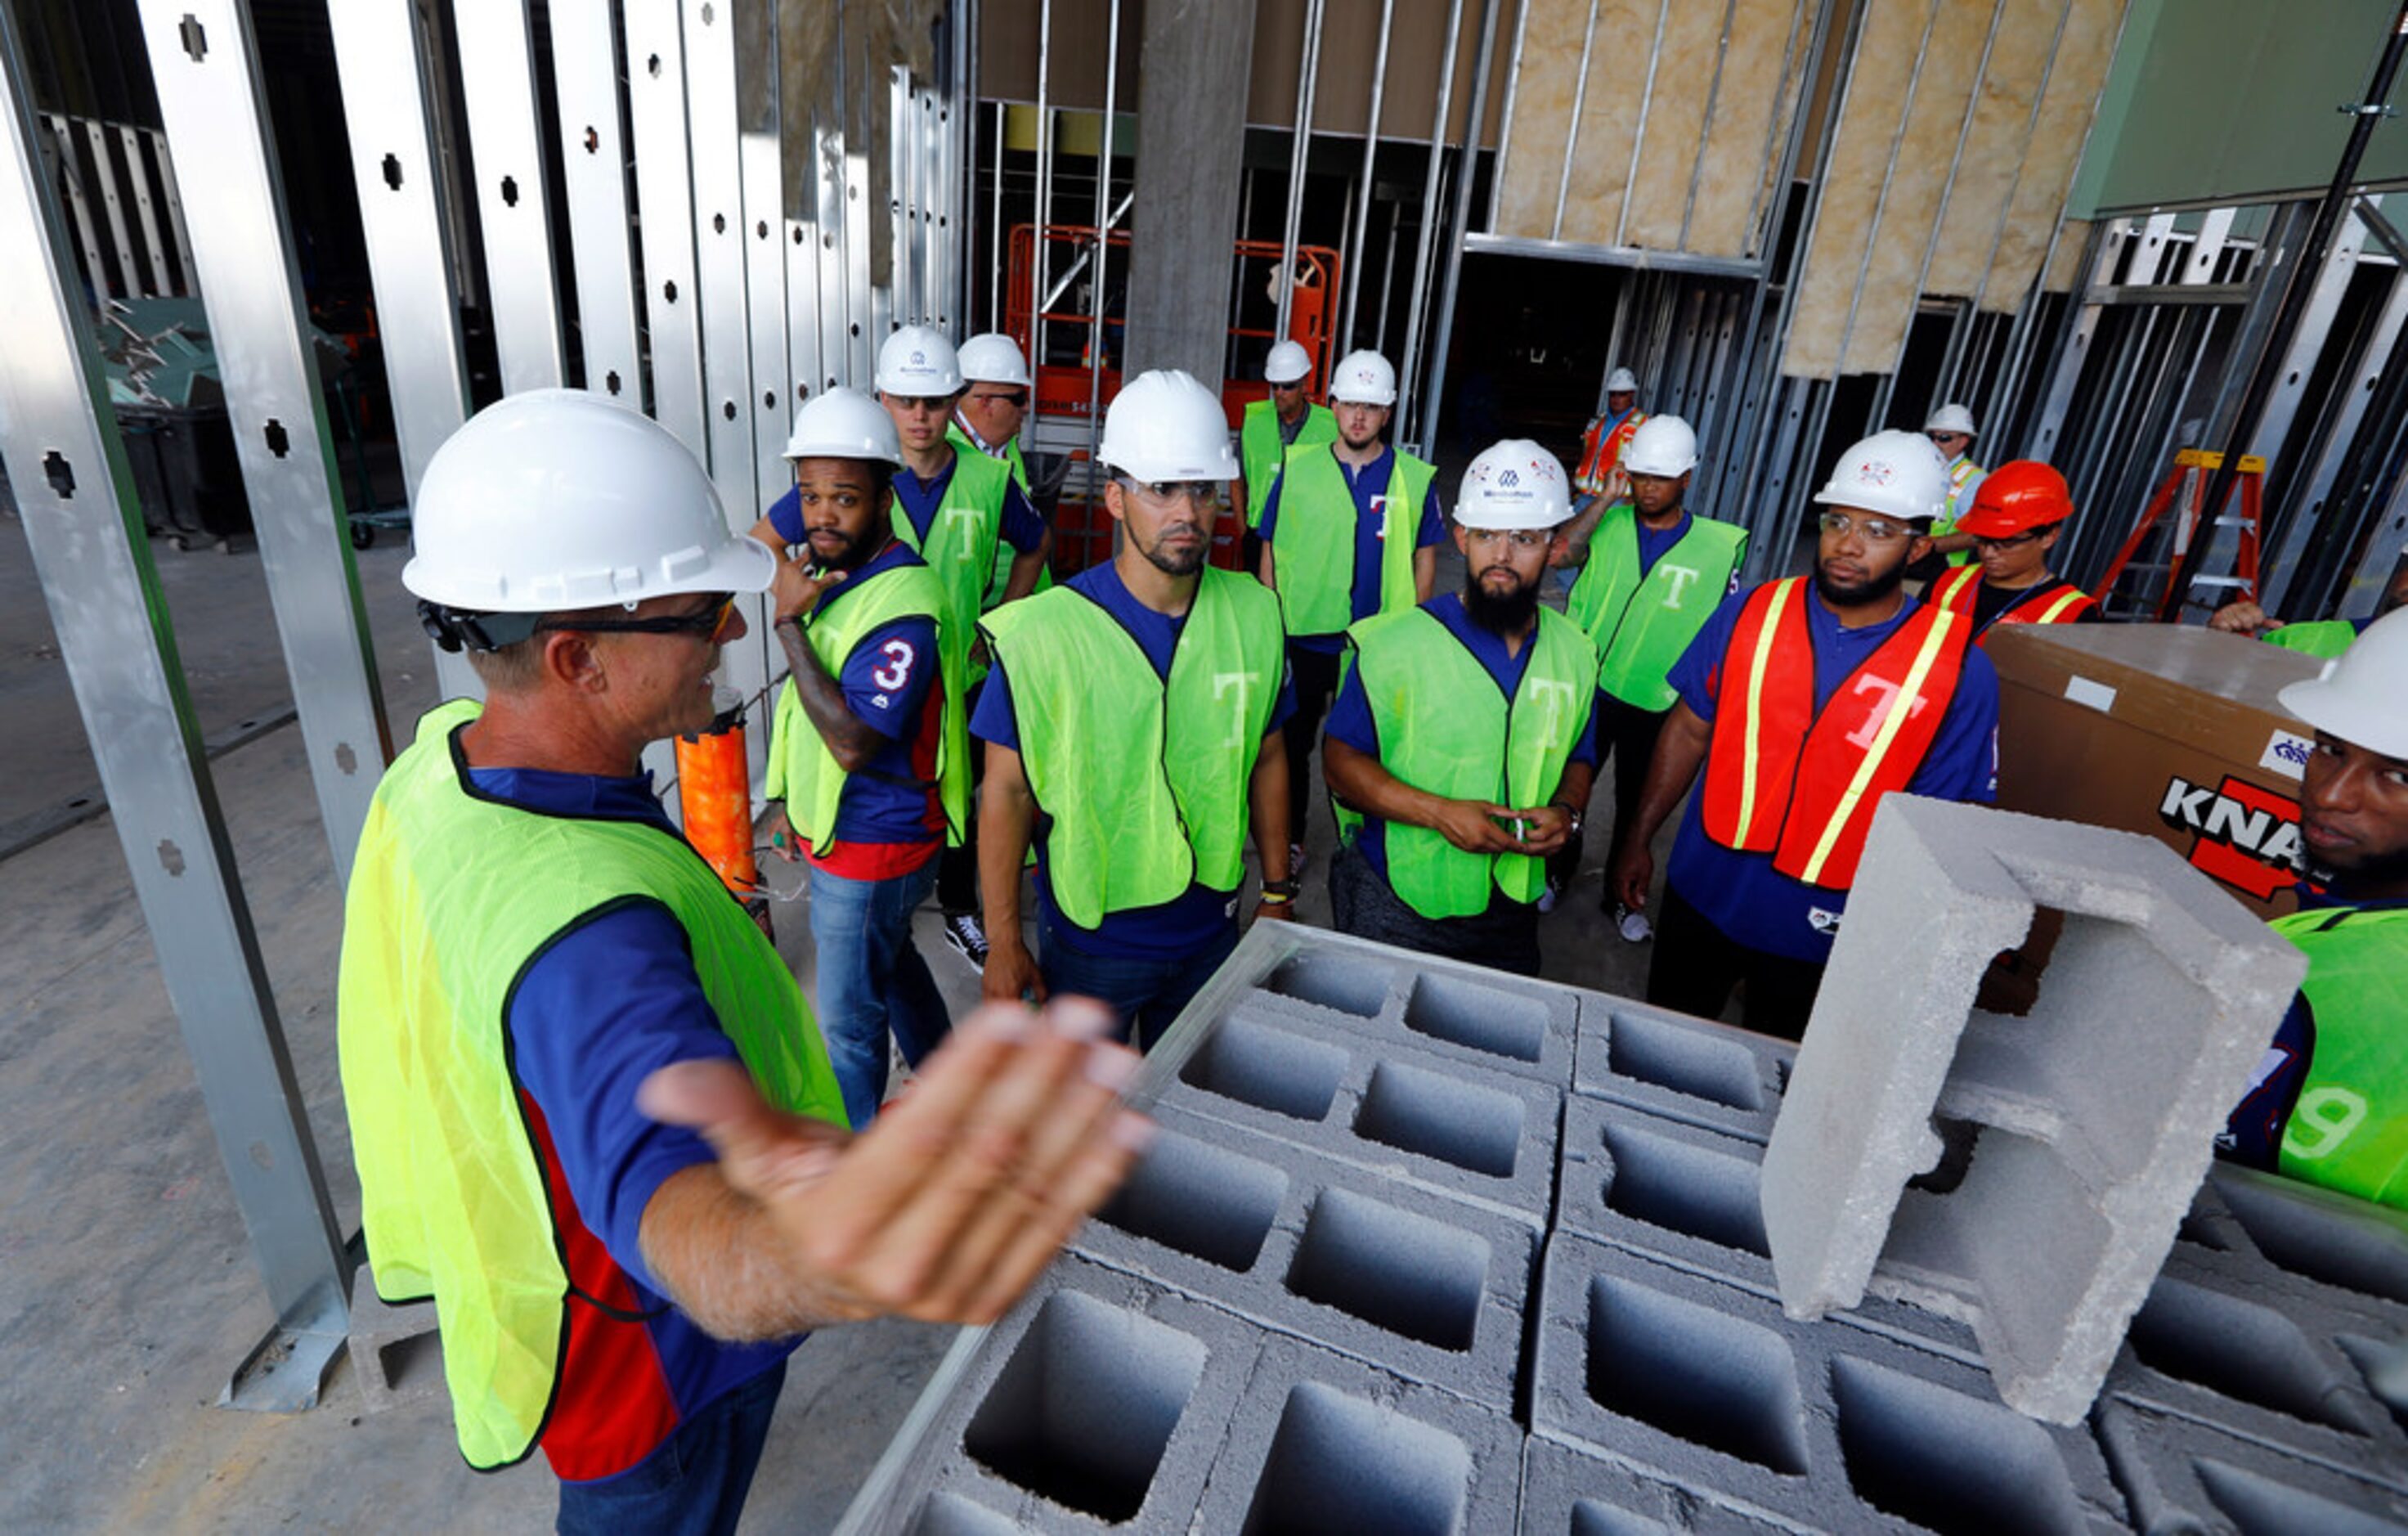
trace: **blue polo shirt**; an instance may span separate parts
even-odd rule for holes
[[[1443,593],[1420,606],[1436,618],[1481,664],[1509,701],[1517,691],[1536,645],[1526,642],[1518,654],[1509,653],[1504,639],[1470,622],[1459,593]],[[1328,718],[1326,734],[1375,759],[1381,754],[1377,727],[1357,668],[1349,665]],[[1367,815],[1354,845],[1371,868],[1385,881],[1384,819]],[[1570,760],[1595,767],[1598,761],[1595,734],[1595,693],[1587,694]]]
[[[1052,892],[1045,848],[1051,819],[1040,816],[1036,838],[1039,858],[1035,879],[1041,922],[1063,942],[1086,955],[1174,961],[1192,955],[1216,942],[1237,925],[1238,897],[1192,883],[1187,891],[1165,904],[1108,913],[1095,929],[1079,926],[1061,913]],[[1132,637],[1160,678],[1167,682],[1172,656],[1186,617],[1159,613],[1131,595],[1110,561],[1082,572],[1062,584],[1096,603]],[[969,728],[978,738],[1016,752],[1020,750],[1007,674],[999,658],[994,662],[975,707]],[[1293,682],[1284,672],[1267,732],[1276,732],[1297,708]]]
[[[1657,561],[1673,548],[1689,532],[1694,521],[1693,515],[1684,507],[1674,524],[1667,530],[1655,530],[1633,513],[1639,556],[1639,575],[1642,581]]]
[[[1358,468],[1340,459],[1337,463],[1351,491],[1356,510],[1354,572],[1351,588],[1353,620],[1359,620],[1379,611],[1384,500],[1397,461],[1394,448],[1383,443],[1379,458]],[[1441,494],[1434,478],[1426,495],[1415,539],[1415,550],[1438,545],[1445,537]],[[1266,496],[1259,524],[1259,536],[1267,544],[1273,539],[1285,481],[1283,473]],[[1335,655],[1344,648],[1343,632],[1316,636],[1289,635],[1291,647]]]
[[[1668,883],[1727,936],[1754,950],[1811,962],[1828,961],[1847,893],[1806,884],[1775,871],[1770,853],[1742,853],[1715,844],[1702,830],[1702,785],[1689,796],[1669,863]],[[1929,749],[1906,787],[1908,794],[1986,804],[1995,799],[1999,691],[1995,669],[1979,648],[1968,650],[1959,681]],[[1852,629],[1842,627],[1811,587],[1804,610],[1814,656],[1816,710],[1914,611],[1917,599],[1905,597],[1898,613],[1883,623]],[[1668,675],[1680,698],[1701,718],[1712,723],[1723,660],[1749,593],[1727,596]]]
[[[738,1056],[701,988],[684,929],[664,905],[645,902],[609,908],[558,936],[529,963],[510,996],[507,1018],[513,1076],[533,1111],[528,1119],[549,1185],[566,1185],[574,1208],[560,1212],[564,1254],[574,1290],[639,1319],[648,1351],[569,1357],[546,1437],[575,1428],[583,1455],[613,1455],[622,1469],[648,1455],[662,1437],[646,1428],[665,1412],[680,1422],[785,1357],[799,1341],[738,1346],[715,1341],[669,1303],[645,1265],[638,1238],[643,1212],[664,1180],[715,1155],[695,1131],[652,1121],[634,1107],[637,1088],[651,1072],[673,1062]],[[646,823],[678,838],[654,799],[648,773],[622,779],[507,768],[469,770],[470,785],[486,797],[550,815]],[[575,1380],[580,1362],[595,1375]],[[572,1313],[592,1303],[572,1297]]]
[[[934,479],[924,481],[910,467],[898,468],[892,481],[897,505],[908,516],[924,548],[936,516],[958,464],[958,457]],[[1046,530],[1044,522],[1015,481],[1007,476],[1000,523],[1000,538],[1017,553],[1027,553],[1039,548]]]

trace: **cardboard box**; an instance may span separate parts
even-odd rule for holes
[[[2195,627],[2151,624],[2000,624],[1984,641],[2001,681],[1999,804],[2011,810],[2154,835],[2264,918],[2296,907],[2299,783],[2314,735],[2276,701],[2282,685],[2316,675],[2321,661],[2255,640]]]

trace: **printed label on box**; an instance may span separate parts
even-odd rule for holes
[[[2272,735],[2258,763],[2261,768],[2294,780],[2301,778],[2305,764],[2315,749],[2314,739],[2288,731],[2277,729]]]

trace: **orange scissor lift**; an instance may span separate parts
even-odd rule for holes
[[[1069,575],[1111,555],[1112,524],[1099,499],[1087,498],[1091,399],[1096,412],[1094,431],[1123,381],[1116,361],[1125,317],[1107,311],[1104,317],[1105,357],[1092,356],[1096,317],[1090,309],[1048,307],[1042,314],[1048,340],[1056,347],[1075,337],[1080,362],[1060,364],[1037,355],[1031,318],[1033,269],[1040,231],[1021,223],[1009,236],[1004,328],[1035,362],[1032,410],[1021,435],[1024,451],[1066,452],[1072,462],[1054,518],[1054,568],[1058,577]],[[1335,359],[1330,324],[1339,272],[1339,253],[1330,248],[1299,245],[1296,252],[1297,276],[1290,301],[1289,332],[1313,360],[1307,389],[1316,394]],[[1082,255],[1097,269],[1086,291],[1111,296],[1113,265],[1125,275],[1130,235],[1122,229],[1100,233],[1092,226],[1047,225],[1042,230],[1050,271],[1065,270]],[[1236,292],[1259,279],[1267,284],[1282,261],[1282,242],[1240,239],[1233,245],[1243,270]],[[1264,394],[1259,380],[1225,379],[1221,394],[1226,414],[1234,431],[1247,404]],[[1212,562],[1227,569],[1239,566],[1240,528],[1226,515],[1215,530]],[[1272,329],[1230,324],[1230,338],[1277,340]]]

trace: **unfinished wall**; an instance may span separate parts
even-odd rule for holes
[[[2039,274],[2056,221],[2066,201],[2121,29],[2126,0],[2071,0],[2042,100],[2038,122],[2010,208],[2006,229],[1980,297],[1981,309],[1992,311],[2013,311]]]

